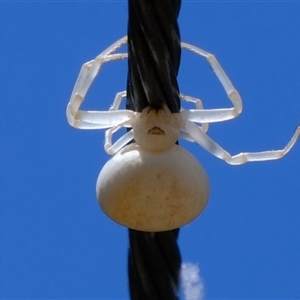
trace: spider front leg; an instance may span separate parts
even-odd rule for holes
[[[78,109],[78,107],[82,101],[80,95],[76,94],[73,99],[73,101],[68,104],[67,112],[67,116],[69,124],[75,128],[84,129],[104,129],[113,127],[117,126],[126,122],[132,118],[134,114],[134,112],[127,110],[103,111],[82,111]]]
[[[73,89],[69,103],[67,107],[67,118],[70,125],[82,129],[94,129],[109,128],[125,121],[124,117],[124,113],[111,112],[115,114],[112,123],[110,118],[113,114],[108,115],[103,112],[89,111],[85,112],[80,110],[79,109],[86,96],[88,90],[101,68],[103,63],[123,59],[128,57],[128,53],[112,53],[115,51],[128,41],[126,36],[109,47],[96,57],[95,59],[83,64],[80,73]],[[117,123],[113,122],[117,120]]]
[[[219,63],[214,55],[204,50],[192,45],[185,43],[181,43],[182,48],[184,48],[201,56],[206,58],[211,67],[222,85],[229,99],[233,105],[233,108],[202,110],[203,109],[190,110],[189,120],[195,122],[200,123],[204,122],[205,123],[218,122],[227,120],[232,119],[236,117],[241,113],[242,109],[242,101],[240,95],[234,87],[227,75]]]
[[[117,152],[123,147],[127,144],[134,138],[133,131],[134,130],[131,130],[126,133],[113,144],[112,141],[112,137],[114,133],[123,127],[125,127],[125,124],[121,124],[121,125],[116,126],[107,130],[105,133],[105,141],[104,148],[107,153],[111,155],[115,154]]]
[[[180,94],[180,98],[186,101],[186,102],[190,102],[195,104],[197,110],[202,110],[204,109],[202,101],[200,99],[190,96],[182,94]],[[205,123],[201,124],[201,127],[204,132],[207,132],[208,130],[209,125],[208,123]]]
[[[221,122],[232,119],[236,118],[240,113],[242,111],[239,111],[235,108],[222,108],[220,109],[192,109],[187,111],[186,114],[186,118],[190,121],[198,123],[208,123]],[[240,99],[240,97],[237,91],[233,91],[235,92],[230,95],[231,99]]]
[[[80,73],[73,89],[70,101],[71,103],[73,98],[77,93],[83,98],[82,102],[85,97],[87,92],[95,78],[98,74],[102,66],[102,64],[107,62],[124,59],[128,57],[128,53],[112,53],[115,51],[128,41],[126,36],[113,44],[101,53],[94,59],[84,64],[83,65],[80,71]]]
[[[296,142],[300,134],[300,125],[296,130],[290,141],[288,143],[282,150],[276,150],[257,152],[250,152],[240,153],[236,155],[232,156],[208,136],[207,136],[205,132],[195,124],[193,122],[187,121],[185,125],[186,130],[193,139],[205,149],[215,156],[225,161],[230,164],[235,165],[243,164],[247,162],[274,160],[279,159],[286,155],[289,152]]]
[[[120,106],[123,99],[124,98],[126,97],[126,90],[121,92],[118,92],[116,95],[112,105],[109,110],[112,111],[118,110]]]

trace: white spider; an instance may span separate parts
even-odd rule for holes
[[[118,93],[109,111],[83,111],[79,109],[94,79],[97,75],[103,63],[123,59],[128,57],[127,53],[114,53],[117,49],[127,42],[126,36],[112,45],[93,60],[85,63],[82,67],[71,96],[67,109],[67,117],[70,125],[82,129],[106,129],[104,147],[107,153],[115,155],[103,166],[98,178],[96,189],[99,203],[105,213],[116,222],[132,229],[155,232],[174,229],[190,222],[198,216],[204,209],[207,203],[209,194],[209,183],[204,170],[196,158],[180,146],[174,145],[179,137],[192,142],[196,142],[212,154],[230,164],[242,164],[248,161],[259,161],[279,159],[285,155],[294,145],[300,133],[300,125],[284,149],[261,152],[247,153],[242,153],[232,156],[215,142],[206,134],[209,123],[225,121],[234,118],[242,112],[242,100],[215,57],[211,54],[194,46],[185,43],[181,43],[182,48],[189,50],[207,59],[226,92],[233,105],[233,108],[212,109],[204,109],[201,100],[186,95],[180,94],[182,100],[194,103],[195,109],[185,110],[172,114],[165,104],[159,111],[148,106],[141,112],[119,109],[122,99],[126,97],[126,91]],[[122,127],[133,128],[113,144],[112,140],[113,134]],[[135,143],[128,144],[134,138]]]
[[[128,57],[127,53],[113,53],[120,47],[127,42],[127,37],[123,37],[104,51],[93,60],[85,63],[82,67],[71,96],[67,109],[67,115],[68,121],[72,126],[82,129],[105,129],[110,128],[106,131],[104,148],[108,154],[114,154],[118,151],[133,139],[142,147],[150,151],[164,151],[173,146],[178,138],[182,138],[192,142],[196,142],[212,154],[230,164],[235,165],[241,164],[252,161],[258,161],[273,160],[281,158],[292,148],[300,134],[300,125],[289,142],[282,150],[275,150],[259,152],[246,153],[242,153],[232,156],[207,135],[208,123],[220,122],[235,118],[242,112],[242,102],[240,96],[233,86],[226,74],[216,59],[215,56],[201,49],[186,43],[181,43],[182,48],[189,50],[207,59],[216,75],[224,88],[233,106],[232,108],[212,109],[203,109],[201,100],[186,95],[180,94],[181,99],[195,104],[197,109],[183,110],[179,113],[170,113],[169,109],[165,106],[161,110],[157,111],[149,107],[145,108],[141,113],[128,110],[119,110],[122,98],[126,97],[126,91],[120,92],[116,96],[112,106],[109,111],[83,111],[79,110],[81,104],[84,100],[87,92],[98,73],[103,63],[123,59]],[[112,145],[112,134],[123,127],[133,128]]]

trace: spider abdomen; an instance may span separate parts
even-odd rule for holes
[[[176,145],[172,146],[168,151],[158,152],[151,152],[146,150],[135,144],[130,144],[122,149],[106,163],[99,175],[97,183],[97,195],[99,204],[105,213],[116,222],[130,228],[143,231],[151,231],[155,232],[169,230],[179,227],[190,222],[198,216],[204,209],[208,201],[209,189],[209,184],[205,171],[193,155],[181,147]]]

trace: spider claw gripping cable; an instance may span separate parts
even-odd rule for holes
[[[181,0],[129,0],[128,41],[128,65],[127,98],[126,108],[139,112],[149,105],[156,109],[161,108],[163,104],[167,105],[171,112],[175,113],[180,111],[179,90],[176,77],[179,69],[181,51],[179,30],[177,21]],[[181,259],[177,241],[179,229],[155,233],[145,232],[129,229],[130,246],[128,256],[128,267],[130,295],[132,300],[172,300],[178,299],[179,279]]]

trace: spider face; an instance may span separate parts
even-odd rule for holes
[[[161,109],[157,110],[150,107],[146,107],[142,112],[135,115],[132,121],[133,134],[135,141],[138,145],[144,149],[152,152],[156,152],[165,151],[175,144],[179,136],[183,123],[182,119],[181,114],[172,114],[168,108],[165,106]]]

